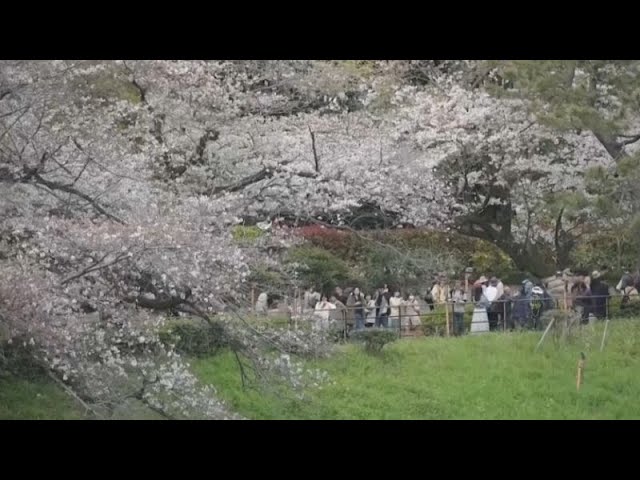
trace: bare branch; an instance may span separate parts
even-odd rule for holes
[[[87,202],[98,212],[110,219],[121,224],[125,224],[124,221],[106,211],[101,205],[92,198],[72,186],[46,180],[37,173],[37,169],[29,168],[25,168],[26,175],[22,180],[23,184],[34,178],[35,182],[45,186],[51,190],[57,190],[72,194],[81,198]]]
[[[129,253],[123,253],[119,255],[112,261],[105,264],[100,265],[100,263],[106,259],[109,254],[109,252],[98,261],[98,265],[93,265],[82,271],[62,281],[61,286],[71,281],[81,277],[89,273],[103,269],[113,265],[129,257]]]
[[[535,125],[535,122],[530,122],[527,126],[518,132],[519,134],[523,133],[534,125]]]
[[[309,131],[311,138],[312,144],[312,148],[314,159],[315,172],[319,173],[319,160],[316,148],[315,133],[312,131],[310,126],[308,126]]]
[[[91,160],[89,157],[84,164],[80,171],[77,175],[73,181],[71,185],[75,185],[85,171]]]
[[[621,144],[625,146],[628,145],[632,144],[640,140],[640,134],[636,134],[638,135],[619,135],[619,137],[623,138],[627,138],[627,140],[621,142]]]

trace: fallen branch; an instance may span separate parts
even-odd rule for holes
[[[92,413],[96,418],[102,418],[98,413],[85,402],[68,386],[58,378],[50,371],[47,371],[49,377],[55,382],[68,394],[84,407],[88,411]]]

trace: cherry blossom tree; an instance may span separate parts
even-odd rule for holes
[[[450,230],[492,241],[515,259],[521,268],[540,274],[567,262],[573,229],[596,220],[592,208],[577,193],[594,182],[582,173],[610,168],[615,149],[598,128],[560,129],[543,115],[549,100],[523,95],[498,95],[494,87],[517,79],[484,62],[279,61],[3,61],[0,66],[0,242],[3,268],[1,320],[16,339],[34,340],[41,360],[91,404],[108,412],[130,397],[167,417],[231,417],[232,413],[192,376],[185,360],[157,338],[167,313],[181,312],[217,326],[236,354],[241,371],[260,379],[286,378],[299,388],[318,383],[323,377],[305,371],[290,358],[272,354],[324,349],[323,338],[258,330],[242,320],[248,300],[247,280],[254,265],[280,262],[275,252],[299,241],[271,221],[316,222],[353,228],[369,228],[371,216],[382,220],[377,226],[397,227],[403,225]],[[262,242],[246,246],[234,241],[230,232],[236,225],[260,222],[272,226]],[[625,190],[622,184],[614,184],[611,191]]]

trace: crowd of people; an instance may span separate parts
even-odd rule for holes
[[[391,290],[388,285],[384,285],[367,295],[358,288],[337,288],[329,294],[322,294],[314,288],[307,289],[302,298],[301,313],[312,319],[315,327],[320,329],[329,328],[333,323],[346,332],[374,327],[390,328],[402,331],[413,331],[422,325],[422,315],[430,313],[444,314],[443,308],[437,309],[438,305],[447,307],[451,316],[451,330],[454,335],[462,335],[466,332],[464,319],[469,305],[473,307],[471,332],[523,329],[537,329],[542,327],[542,314],[548,310],[561,307],[562,300],[566,307],[580,312],[583,323],[587,323],[590,318],[605,318],[608,314],[609,287],[601,278],[601,273],[596,271],[589,275],[576,276],[570,285],[561,279],[561,271],[557,275],[558,282],[550,284],[542,281],[523,280],[516,292],[495,276],[487,277],[483,275],[473,282],[468,279],[455,281],[452,288],[446,278],[440,277],[434,280],[423,296],[419,297],[413,293],[401,294],[400,289]],[[478,325],[486,325],[486,328],[474,328]],[[563,290],[558,290],[558,285],[562,285]]]
[[[392,296],[387,284],[376,290],[374,295],[369,294],[365,295],[359,288],[347,289],[336,288],[331,296],[321,295],[313,289],[305,291],[303,307],[308,311],[313,309],[313,316],[319,328],[326,328],[332,323],[347,326],[349,330],[353,329],[358,330],[373,327],[378,327],[413,330],[421,324],[421,312],[419,300],[413,295],[402,296],[398,290]]]

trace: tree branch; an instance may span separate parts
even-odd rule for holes
[[[22,183],[28,183],[29,180],[34,179],[36,183],[40,184],[54,191],[57,190],[72,194],[81,198],[90,204],[97,212],[116,222],[125,225],[124,221],[106,211],[99,203],[86,194],[78,190],[72,186],[50,181],[43,178],[37,171],[37,169],[31,168],[25,168],[26,176],[22,179]]]
[[[100,270],[113,265],[129,257],[129,253],[123,253],[119,255],[112,261],[102,265],[98,265],[110,254],[108,253],[97,262],[98,264],[90,267],[62,281],[61,286],[71,281],[81,277],[85,275],[94,271]]]
[[[311,138],[312,144],[312,148],[314,159],[315,172],[319,174],[319,160],[316,148],[315,134],[311,129],[309,125],[308,127]]]
[[[269,168],[264,168],[256,173],[243,178],[236,182],[230,185],[214,187],[210,192],[210,195],[215,195],[224,192],[235,192],[243,189],[253,184],[272,177],[274,173],[274,170]]]
[[[276,173],[280,173],[282,172],[281,168],[291,162],[289,161],[282,163],[276,167],[266,167],[259,171],[243,178],[234,183],[228,185],[215,187],[209,190],[208,195],[216,195],[223,192],[234,192],[239,191],[251,185],[259,182],[263,180],[272,178]],[[317,172],[290,172],[299,177],[308,178],[317,178]]]
[[[620,143],[624,146],[632,144],[640,140],[640,134],[636,134],[638,135],[619,135],[619,137],[624,138],[628,139]]]

